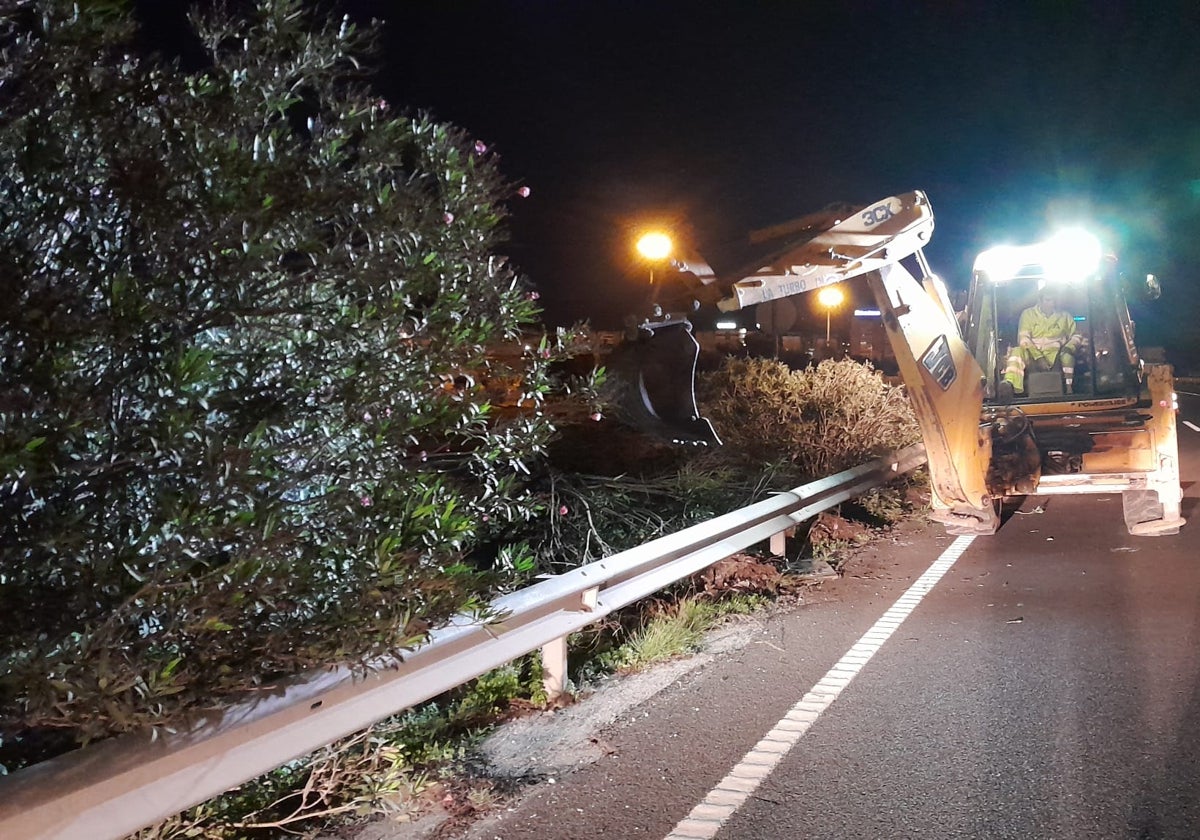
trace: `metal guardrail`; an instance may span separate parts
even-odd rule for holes
[[[493,601],[503,620],[485,625],[465,615],[432,633],[428,642],[402,660],[379,661],[367,674],[343,667],[314,672],[268,690],[184,732],[125,735],[89,746],[0,779],[0,838],[116,839],[161,820],[539,648],[553,658],[565,653],[565,639],[570,633],[756,543],[777,536],[818,513],[925,463],[924,447],[917,445],[565,573]]]

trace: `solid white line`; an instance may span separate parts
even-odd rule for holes
[[[666,840],[711,840],[722,825],[739,809],[848,684],[974,541],[974,536],[962,536],[957,538],[929,568],[851,648],[804,697],[793,706],[779,723],[758,742],[729,773],[667,836]]]
[[[1200,432],[1200,427],[1188,420],[1184,420],[1183,424],[1193,430],[1193,431]]]

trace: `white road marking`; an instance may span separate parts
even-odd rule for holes
[[[1184,420],[1183,424],[1194,431],[1200,432],[1200,427],[1188,420]]]
[[[720,828],[746,801],[843,690],[973,542],[974,536],[960,536],[943,553],[812,688],[743,758],[730,772],[667,836],[666,840],[711,840]]]

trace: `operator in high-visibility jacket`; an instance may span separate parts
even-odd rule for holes
[[[1073,315],[1057,308],[1057,299],[1053,290],[1047,287],[1039,291],[1037,303],[1021,312],[1018,323],[1018,346],[1012,349],[1007,360],[1004,378],[1016,392],[1023,392],[1025,369],[1031,366],[1048,370],[1061,367],[1067,392],[1072,393],[1075,353],[1082,342],[1082,336],[1077,332]]]

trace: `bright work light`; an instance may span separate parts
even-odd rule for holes
[[[999,246],[982,252],[975,261],[975,270],[986,273],[992,281],[997,282],[1014,278],[1028,266],[1038,267],[1045,280],[1070,283],[1082,281],[1097,271],[1101,263],[1102,249],[1098,239],[1084,230],[1075,228],[1061,231],[1046,241],[1028,246]]]
[[[1040,259],[1047,279],[1065,282],[1076,282],[1084,280],[1098,270],[1102,256],[1101,245],[1096,237],[1081,229],[1070,229],[1059,232],[1041,246],[1044,252]]]
[[[992,281],[1006,280],[1016,275],[1027,261],[1024,256],[1027,248],[1006,245],[992,248],[984,251],[977,256],[974,266],[975,271],[986,273]]]

